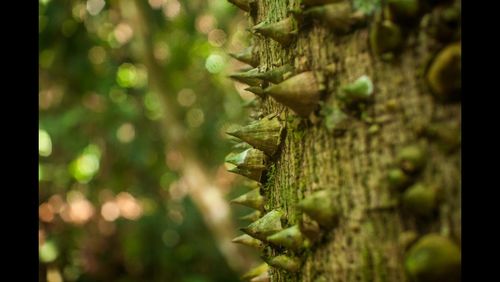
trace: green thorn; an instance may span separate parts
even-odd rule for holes
[[[260,193],[259,189],[254,189],[230,201],[233,203],[243,205],[254,209],[261,210],[263,209],[264,202],[264,198]]]
[[[273,257],[265,260],[268,264],[274,267],[291,272],[298,272],[300,269],[300,260],[297,258],[284,255],[278,255],[280,256]]]
[[[255,77],[255,74],[258,73],[258,68],[254,68],[247,71],[243,71],[235,73],[229,75],[230,78],[249,85],[250,86],[260,86],[261,82],[261,80]]]
[[[414,244],[418,237],[417,233],[413,231],[405,231],[399,234],[398,243],[402,248],[402,249],[407,250],[413,244]]]
[[[299,202],[298,207],[309,216],[316,221],[321,225],[325,227],[333,227],[336,223],[338,219],[339,215],[339,211],[334,204],[334,194],[328,191],[324,190],[322,191],[316,192],[306,197],[301,201]]]
[[[237,53],[229,53],[230,56],[240,61],[250,65],[254,67],[256,67],[259,65],[259,61],[258,56],[254,56],[254,52],[255,48],[253,45],[242,50],[241,52]]]
[[[256,181],[260,181],[262,175],[262,171],[255,170],[241,169],[237,167],[234,167],[234,168],[227,170],[230,172],[242,175]]]
[[[355,23],[355,18],[352,14],[352,10],[351,5],[348,1],[343,1],[343,2],[313,7],[306,10],[302,13],[303,18],[307,20],[316,20],[320,22],[325,24],[331,30],[336,33],[343,34],[347,33],[351,30],[351,26]]]
[[[405,208],[410,211],[420,216],[430,216],[437,206],[438,198],[436,188],[428,187],[420,183],[417,183],[406,190],[403,195],[402,199],[402,203]]]
[[[281,136],[283,131],[283,127],[277,117],[273,114],[272,114],[265,117],[258,121],[252,123],[246,126],[231,130],[226,132],[228,134],[237,137],[251,145],[255,148],[264,151],[268,156],[272,156],[277,150],[281,142]]]
[[[251,92],[262,98],[266,97],[265,96],[264,91],[265,90],[261,88],[263,87],[257,86],[253,86],[243,89],[250,92]]]
[[[386,20],[379,20],[374,23],[370,30],[370,42],[371,48],[375,55],[380,56],[384,54],[390,53],[397,50],[401,47],[403,41],[403,37],[401,29],[396,25],[390,21]]]
[[[461,255],[459,247],[448,238],[435,234],[429,234],[424,236],[415,243],[406,254],[405,263],[405,267],[412,280],[418,282],[457,282],[461,280]]]
[[[269,87],[264,90],[264,92],[280,103],[288,107],[302,117],[308,117],[310,113],[317,108],[320,95],[322,91],[321,86],[323,79],[324,79],[322,73],[310,71],[311,72],[304,72],[291,77],[280,83]]]
[[[439,99],[445,101],[456,100],[460,98],[461,88],[461,48],[460,41],[447,46],[441,51],[437,55],[433,60],[426,75],[426,79],[432,93]]]
[[[418,0],[387,0],[387,9],[389,13],[389,18],[397,22],[406,23],[404,22],[409,22],[415,19],[415,18],[419,13],[420,9]]]
[[[261,275],[269,270],[269,267],[267,263],[263,263],[259,265],[258,266],[251,269],[249,271],[242,275],[241,279],[244,280],[248,280],[258,276]]]
[[[284,214],[282,211],[276,210],[272,210],[261,218],[252,223],[245,228],[240,229],[247,234],[257,239],[264,241],[268,238],[267,237],[283,229],[282,228],[281,220]]]
[[[296,35],[296,25],[293,17],[289,17],[275,23],[270,23],[262,22],[256,25],[252,29],[253,31],[267,37],[269,37],[278,42],[285,47],[289,45],[294,39]]]
[[[244,142],[240,142],[236,144],[232,147],[232,149],[237,151],[244,150],[251,148],[253,148],[248,143]]]
[[[253,2],[253,0],[229,0],[227,1],[233,4],[244,11],[249,12],[250,10],[250,2]]]
[[[289,73],[293,73],[294,69],[292,65],[288,64],[287,64],[285,65],[284,65],[268,71],[259,73],[255,75],[255,77],[263,80],[271,82],[277,84],[285,80],[285,76],[289,74]]]
[[[429,125],[424,128],[423,133],[424,134],[431,139],[437,140],[439,148],[443,150],[444,152],[449,153],[454,151],[460,147],[461,142],[460,127],[458,123],[446,124],[448,123],[434,123]]]
[[[401,190],[407,187],[410,183],[410,179],[402,170],[398,168],[390,169],[387,175],[387,181],[388,179],[389,186],[395,190]]]
[[[418,145],[410,145],[405,147],[404,147],[399,150],[397,156],[397,161],[399,165],[405,172],[409,173],[413,173],[418,171],[422,169],[426,162],[426,155],[424,150]]]
[[[304,247],[305,240],[300,229],[298,225],[294,225],[294,226],[284,229],[272,235],[267,237],[267,241],[276,245],[280,246],[297,251]]]
[[[258,276],[251,279],[250,282],[270,282],[270,279],[269,272],[266,272]]]
[[[267,156],[261,151],[257,149],[250,148],[246,150],[238,153],[231,153],[225,157],[225,161],[232,164],[236,165],[238,168],[242,169],[262,171],[266,168]]]
[[[246,215],[239,218],[241,220],[247,220],[253,222],[257,220],[261,217],[261,212],[258,210]]]
[[[263,249],[264,245],[263,244],[260,240],[254,238],[246,234],[244,234],[232,239],[233,244],[234,243],[236,243],[259,249]]]

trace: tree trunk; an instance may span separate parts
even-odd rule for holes
[[[119,3],[123,14],[134,26],[141,48],[139,53],[148,70],[150,88],[159,101],[159,105],[162,109],[161,130],[164,141],[166,152],[178,152],[181,157],[179,171],[182,176],[179,182],[187,187],[188,194],[203,216],[203,220],[212,233],[221,254],[225,257],[228,264],[234,271],[240,271],[249,265],[254,263],[254,259],[242,250],[230,243],[236,232],[231,216],[229,205],[224,199],[224,195],[214,181],[210,178],[193,149],[194,147],[186,137],[184,128],[178,118],[178,114],[169,92],[169,88],[162,79],[160,75],[162,71],[153,56],[153,45],[150,33],[152,28],[146,24],[149,22],[143,19],[147,17],[145,6],[147,2],[137,1],[123,1]]]
[[[297,208],[298,201],[317,191],[324,190],[335,192],[334,201],[340,212],[338,223],[332,228],[320,228],[321,238],[304,251],[294,252],[269,244],[263,255],[271,257],[282,254],[298,257],[301,262],[300,270],[295,273],[272,267],[270,271],[271,281],[412,281],[405,267],[405,257],[413,241],[411,234],[417,235],[416,240],[427,234],[436,233],[449,239],[459,246],[461,241],[460,170],[460,148],[459,133],[461,109],[460,101],[443,102],[429,87],[426,76],[429,66],[440,51],[455,42],[460,42],[460,26],[450,28],[452,35],[438,40],[441,22],[433,20],[453,7],[459,11],[460,4],[447,1],[426,1],[443,3],[422,8],[415,24],[403,29],[403,44],[400,52],[394,52],[393,60],[384,60],[374,54],[370,41],[370,33],[375,27],[380,8],[375,8],[373,15],[366,16],[366,23],[354,27],[346,34],[337,35],[319,20],[299,27],[297,38],[287,47],[267,37],[254,35],[254,45],[259,48],[256,54],[260,60],[260,71],[266,71],[290,63],[300,72],[314,70],[321,71],[326,77],[326,91],[320,98],[325,103],[307,118],[301,118],[288,108],[266,96],[257,110],[263,115],[282,112],[286,135],[268,170],[261,191],[266,200],[265,206],[266,212],[275,209],[284,210],[288,227],[297,224],[303,226],[312,220]],[[426,161],[420,172],[411,176],[412,184],[404,190],[392,190],[387,180],[389,171],[398,166],[397,155],[405,146],[417,144],[425,153]],[[258,0],[249,15],[251,26],[266,21],[274,23],[287,17],[287,11],[300,8],[299,0],[280,1]],[[360,110],[345,109],[340,98],[342,87],[364,75],[368,76],[373,83],[373,99]],[[440,200],[430,215],[420,216],[403,199],[403,195],[417,183],[436,188]],[[344,132],[332,131],[325,126],[325,115],[320,115],[321,108],[339,105],[349,117]],[[353,1],[358,3],[374,3],[379,1]],[[417,210],[425,204],[417,203]]]

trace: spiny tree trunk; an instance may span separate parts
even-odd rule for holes
[[[422,237],[432,233],[437,234],[460,247],[461,239],[460,186],[460,101],[439,99],[439,93],[452,94],[448,91],[434,93],[429,86],[427,74],[439,52],[454,43],[460,43],[459,17],[454,19],[456,26],[442,20],[446,13],[460,12],[459,1],[420,1],[421,11],[413,23],[403,28],[403,42],[400,52],[394,51],[392,60],[382,60],[388,55],[376,56],[370,43],[370,34],[381,20],[376,17],[387,3],[375,5],[377,1],[352,1],[353,10],[361,4],[374,4],[374,13],[367,16],[364,24],[353,28],[346,34],[336,34],[319,20],[298,28],[297,38],[287,47],[265,36],[253,36],[261,71],[266,71],[290,63],[300,72],[314,70],[321,71],[326,77],[326,93],[322,94],[323,106],[319,106],[312,117],[301,118],[288,108],[266,96],[257,110],[263,115],[282,112],[286,135],[266,174],[261,192],[265,199],[265,210],[281,209],[285,212],[286,226],[298,224],[303,228],[314,222],[297,207],[299,201],[317,191],[324,190],[334,192],[334,204],[339,210],[338,223],[332,228],[320,228],[321,237],[304,251],[295,252],[269,244],[262,254],[267,257],[285,254],[300,258],[301,266],[297,273],[270,267],[270,281],[412,281],[411,275],[405,267],[408,250]],[[409,176],[412,180],[401,190],[392,189],[387,177],[391,170],[399,167],[397,155],[403,148],[417,144],[425,154],[425,163],[420,172]],[[286,18],[289,10],[300,8],[300,0],[279,1],[271,0],[257,0],[250,10],[248,23],[255,25],[264,21],[274,23]],[[373,83],[373,98],[361,111],[345,109],[339,97],[344,86],[364,75],[368,76]],[[410,198],[409,189],[420,183],[427,189],[436,189],[439,200],[428,215],[418,215],[418,209],[424,209],[426,202],[415,201],[415,208],[411,206],[412,200],[403,200],[404,196]],[[343,133],[333,132],[324,124],[329,114],[321,115],[321,110],[338,105],[349,116]],[[451,85],[460,80],[456,75],[444,84]],[[432,281],[432,274],[429,278],[413,277],[417,281]],[[452,274],[448,274],[450,281],[455,281]]]

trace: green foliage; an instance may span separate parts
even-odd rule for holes
[[[235,9],[225,1],[137,1],[143,12],[142,23],[132,22],[136,18],[127,16],[129,1],[72,0],[39,0],[39,193],[40,280],[45,281],[48,273],[58,273],[66,281],[235,281],[237,276],[228,266],[197,209],[179,186],[179,151],[168,151],[162,122],[166,115],[162,100],[167,96],[174,117],[184,129],[194,154],[211,172],[219,169],[229,147],[222,130],[228,121],[239,122],[244,115],[239,109],[242,99],[224,73],[232,61],[225,54],[226,49],[241,47],[248,43],[242,41]],[[150,51],[141,43],[137,28],[147,28]],[[161,89],[152,88],[153,79],[160,81]],[[147,68],[149,58],[158,68],[153,70]],[[233,33],[241,37],[229,37]]]

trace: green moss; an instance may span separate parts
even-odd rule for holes
[[[276,165],[275,163],[271,163],[273,164],[269,165],[266,173],[267,179],[266,183],[262,186],[264,187],[262,188],[265,195],[269,195],[270,189],[270,188],[274,186],[276,170]]]
[[[341,132],[345,131],[348,127],[349,123],[349,119],[348,115],[343,112],[340,108],[336,106],[331,106],[324,103],[321,108],[320,113],[323,117],[323,124],[328,132],[332,133],[337,132]]]
[[[377,10],[381,9],[381,0],[353,0],[353,6],[354,10],[358,10],[362,12],[367,15],[371,15],[372,14]]]
[[[374,272],[376,276],[375,282],[376,281],[388,281],[387,264],[386,259],[385,259],[383,250],[382,250],[378,248],[373,248],[372,251],[373,258],[374,264]]]
[[[373,267],[373,263],[370,252],[371,251],[368,247],[364,247],[361,252],[361,254],[363,262],[362,273],[363,281],[373,281],[373,273],[372,269]]]

